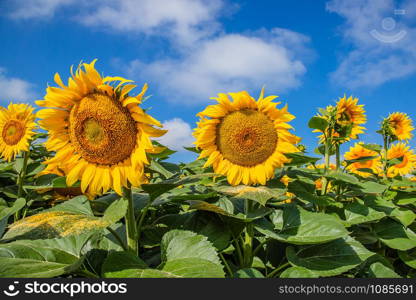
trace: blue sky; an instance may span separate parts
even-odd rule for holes
[[[262,85],[266,84],[266,94],[279,94],[281,102],[289,104],[289,111],[297,117],[292,124],[311,152],[317,140],[307,127],[308,120],[321,107],[334,103],[337,98],[345,94],[357,96],[365,106],[368,116],[367,133],[360,138],[368,142],[382,142],[375,132],[382,117],[393,111],[405,111],[414,119],[416,112],[416,1],[370,0],[300,0],[296,1],[270,0],[255,1],[251,0],[232,1],[220,0],[93,0],[84,2],[73,0],[0,0],[0,106],[12,101],[32,103],[43,96],[47,84],[53,84],[53,74],[58,71],[64,79],[68,77],[70,66],[97,58],[97,68],[105,75],[119,75],[135,80],[138,84],[149,83],[152,96],[145,105],[152,108],[151,113],[165,124],[171,132],[161,141],[177,150],[192,143],[191,130],[197,121],[195,114],[213,101],[208,99],[220,92],[248,91],[257,97]],[[181,150],[173,160],[188,160],[194,157]]]

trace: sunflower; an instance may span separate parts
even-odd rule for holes
[[[295,145],[301,139],[289,132],[292,126],[287,123],[295,118],[287,110],[287,106],[280,109],[276,108],[277,103],[272,102],[277,96],[264,97],[263,89],[257,101],[245,91],[230,94],[232,102],[226,94],[218,94],[216,100],[219,104],[210,105],[203,111],[197,114],[200,119],[194,132],[195,144],[202,151],[198,159],[209,157],[203,167],[213,166],[214,172],[227,176],[228,181],[231,185],[246,184],[266,184],[267,180],[273,177],[275,168],[280,167],[291,160],[285,156],[285,153],[300,152]]]
[[[319,178],[315,180],[315,187],[317,190],[321,190],[323,185],[322,183],[322,179],[320,178]],[[307,168],[310,169],[323,169],[325,168],[325,164],[316,164],[315,166],[311,165],[308,165]],[[330,163],[329,168],[329,170],[336,170],[336,165],[332,163]],[[331,187],[331,185],[329,182],[327,187],[328,191]]]
[[[343,126],[347,125],[351,125],[352,127],[350,135],[350,138],[354,139],[358,139],[358,134],[364,133],[365,127],[359,125],[365,124],[367,119],[365,114],[364,105],[358,105],[358,98],[354,98],[351,96],[347,99],[345,94],[344,97],[339,99],[336,105],[337,110],[337,114],[336,119],[337,119],[337,123]]]
[[[387,171],[387,177],[394,177],[398,175],[402,175],[401,176],[409,174],[412,172],[416,165],[416,156],[413,151],[410,147],[403,143],[398,143],[393,145],[388,149],[387,154],[387,160],[398,159],[402,161],[398,163],[389,167]]]
[[[66,182],[69,187],[79,180],[82,193],[93,195],[101,194],[113,188],[118,194],[122,194],[122,187],[137,186],[146,181],[144,174],[144,165],[149,163],[146,153],[151,153],[160,150],[152,144],[150,137],[161,137],[167,131],[157,129],[152,126],[161,127],[161,123],[146,113],[139,106],[147,89],[147,84],[143,87],[141,93],[134,97],[128,94],[135,86],[130,81],[120,77],[101,77],[94,67],[95,60],[89,64],[85,63],[80,65],[74,74],[71,69],[71,76],[68,81],[68,86],[64,85],[59,74],[55,74],[55,81],[60,87],[48,87],[45,98],[36,102],[39,106],[47,107],[39,112],[38,117],[42,119],[39,123],[41,127],[48,131],[49,138],[45,143],[47,150],[56,152],[56,156],[46,161],[47,167],[42,174],[62,172],[66,177]]]
[[[326,136],[331,136],[337,138],[342,137],[344,141],[349,141],[351,139],[357,139],[359,134],[364,133],[365,127],[361,126],[361,125],[366,123],[366,117],[364,107],[364,105],[358,105],[358,98],[353,98],[351,95],[348,99],[345,94],[344,97],[339,99],[335,106],[329,105],[326,109],[326,115],[318,114],[318,117],[326,119],[329,124],[333,124],[326,129]],[[321,135],[319,138],[321,143],[324,143],[325,139],[325,135]],[[346,134],[345,129],[350,128],[351,132],[348,132],[348,136],[343,136]],[[323,132],[320,130],[316,129],[312,132]],[[343,141],[337,141],[342,143]]]
[[[367,149],[363,147],[358,142],[354,146],[350,147],[350,150],[344,156],[346,160],[354,160],[362,158],[371,157],[377,157],[375,158],[349,164],[346,169],[354,173],[363,177],[367,177],[371,176],[371,173],[358,170],[360,169],[370,169],[373,173],[378,174],[381,172],[382,168],[381,158],[377,152],[372,150]]]
[[[408,115],[404,113],[396,112],[391,114],[390,114],[387,120],[388,123],[392,133],[398,140],[408,140],[412,138],[413,134],[411,132],[415,129],[412,125],[412,121]]]
[[[26,104],[14,104],[10,103],[7,109],[1,108],[0,111],[0,131],[1,135],[0,140],[0,157],[8,161],[13,160],[20,151],[29,151],[29,141],[35,133],[34,130],[36,126],[35,120],[36,116],[33,112],[34,108]]]

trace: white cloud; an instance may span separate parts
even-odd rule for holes
[[[176,118],[163,122],[163,129],[168,130],[166,134],[160,138],[157,139],[159,142],[173,150],[178,151],[184,151],[183,147],[192,147],[194,139],[192,136],[192,131],[191,126],[180,118]]]
[[[389,81],[408,76],[416,72],[416,27],[414,27],[414,19],[408,17],[416,12],[416,1],[408,1],[399,6],[400,3],[392,0],[381,1],[363,0],[333,0],[327,3],[328,11],[336,13],[345,18],[345,24],[341,28],[341,32],[346,42],[351,44],[355,47],[343,57],[338,68],[331,75],[331,79],[338,84],[351,88],[366,87],[374,87]],[[395,9],[402,9],[406,10],[406,15],[394,15]]]
[[[254,88],[258,91],[264,83],[270,90],[281,91],[299,86],[301,77],[306,72],[306,68],[303,61],[297,57],[298,53],[309,53],[306,47],[309,40],[306,36],[287,30],[278,28],[268,31],[263,30],[250,35],[234,34],[228,34],[202,41],[194,48],[185,53],[180,59],[169,59],[152,62],[147,64],[137,60],[131,62],[128,75],[149,78],[159,85],[161,92],[168,96],[170,100],[191,103],[208,101],[210,97],[214,96],[219,92],[226,92],[243,90],[249,88]]]
[[[189,103],[204,102],[219,92],[226,92],[253,89],[258,90],[265,84],[269,91],[281,92],[299,86],[306,71],[305,63],[310,57],[309,38],[301,34],[281,28],[236,34],[223,33],[219,19],[224,13],[229,14],[237,7],[226,0],[92,0],[85,2],[70,0],[18,0],[19,4],[12,14],[16,18],[40,18],[53,15],[60,8],[66,6],[71,8],[68,12],[69,18],[89,27],[111,29],[111,32],[126,33],[141,33],[147,36],[155,36],[168,39],[173,47],[169,48],[168,57],[160,53],[153,55],[161,59],[150,62],[135,60],[130,62],[129,74],[134,78],[145,78],[159,87],[160,92],[171,100]]]
[[[33,90],[33,84],[18,78],[8,77],[7,78],[5,69],[0,67],[0,102],[6,102],[4,103],[23,101],[33,101],[36,96]]]
[[[123,31],[142,32],[149,35],[153,34],[170,37],[177,41],[185,44],[189,44],[213,32],[217,28],[218,24],[215,20],[222,5],[222,0],[213,0],[209,1],[205,0],[129,0],[117,1],[112,0],[108,1],[101,1],[98,9],[83,14],[77,19],[83,24],[89,26],[104,26],[119,31]]]
[[[9,0],[9,5],[14,8],[9,14],[10,17],[16,19],[21,19],[44,18],[48,18],[53,17],[57,9],[65,5],[75,3],[75,0],[15,0],[13,1]]]
[[[65,0],[18,0],[10,3],[11,11],[8,15],[15,19],[41,19],[51,17],[60,9],[64,7],[71,7],[72,19],[88,27],[104,28],[119,32],[135,32],[150,35],[164,36],[181,45],[188,45],[217,31],[220,25],[216,20],[221,11],[223,0],[91,0],[87,1]]]

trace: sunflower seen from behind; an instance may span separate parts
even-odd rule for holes
[[[5,160],[10,161],[14,160],[17,155],[22,151],[29,151],[29,144],[32,137],[35,133],[36,123],[35,124],[36,115],[33,113],[35,109],[31,106],[26,104],[15,104],[11,103],[7,108],[0,108],[0,157]]]
[[[387,152],[387,159],[390,161],[396,159],[398,160],[398,162],[388,167],[387,172],[388,177],[404,176],[409,174],[415,169],[416,165],[416,156],[413,150],[407,145],[400,142],[395,144],[391,145]]]
[[[411,139],[413,136],[412,132],[414,129],[413,124],[412,126],[412,121],[409,116],[406,113],[396,112],[395,113],[391,113],[385,121],[386,122],[388,123],[388,128],[390,129],[391,133],[396,139],[400,141],[407,140]]]
[[[350,161],[353,160],[362,160],[355,162],[351,163],[345,168],[348,170],[353,173],[354,173],[363,177],[368,177],[372,175],[372,173],[379,174],[382,170],[382,164],[380,155],[375,151],[368,149],[364,147],[361,144],[357,143],[354,146],[350,147],[349,151],[344,154],[345,159]],[[368,172],[362,169],[366,169],[371,172]]]
[[[162,136],[166,131],[155,128],[154,126],[161,127],[161,123],[149,115],[139,106],[147,89],[147,84],[143,87],[140,93],[134,97],[129,94],[136,86],[129,80],[119,77],[102,77],[94,67],[95,61],[80,65],[68,80],[68,85],[63,84],[59,74],[55,74],[55,82],[60,87],[48,87],[44,99],[37,101],[38,105],[45,108],[39,112],[40,126],[48,131],[48,139],[45,144],[47,150],[56,152],[54,157],[44,162],[47,166],[43,173],[61,173],[66,176],[67,185],[71,186],[79,180],[82,192],[92,195],[103,194],[112,187],[118,194],[122,194],[122,187],[138,186],[147,180],[144,175],[144,166],[149,163],[147,154],[159,150],[152,145],[151,138]]]
[[[199,159],[208,158],[204,167],[213,166],[214,172],[226,176],[229,183],[234,186],[242,183],[246,185],[257,184],[263,185],[274,176],[275,168],[282,166],[291,160],[285,156],[285,153],[300,152],[296,146],[300,139],[289,131],[293,127],[287,123],[295,118],[287,110],[287,106],[280,109],[276,107],[279,103],[272,102],[277,96],[264,97],[263,89],[257,101],[245,91],[229,94],[232,100],[225,94],[219,94],[215,100],[219,103],[207,106],[205,110],[197,114],[200,118],[194,133],[196,147],[202,150]]]
[[[361,126],[361,125],[366,123],[367,119],[365,114],[364,105],[358,103],[359,99],[351,96],[347,98],[345,94],[344,97],[340,98],[336,105],[336,117],[337,123],[341,126],[351,126],[351,131],[348,137],[352,139],[357,139],[359,134],[364,133],[365,127]]]

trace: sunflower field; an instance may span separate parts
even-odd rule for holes
[[[413,130],[412,121],[406,113],[396,112],[384,117],[378,129],[380,144],[367,144],[356,140],[365,133],[366,113],[358,98],[345,95],[332,105],[320,109],[307,122],[316,139],[316,149],[306,149],[290,124],[295,117],[282,105],[262,90],[257,99],[244,91],[217,95],[206,108],[201,108],[194,131],[194,147],[186,150],[199,154],[198,159],[189,163],[173,163],[168,159],[174,152],[155,140],[166,133],[160,122],[142,107],[148,85],[137,91],[132,81],[119,77],[104,77],[96,70],[94,61],[72,69],[66,85],[58,73],[54,78],[56,85],[47,87],[44,98],[35,102],[37,107],[26,104],[12,104],[0,110],[0,277],[129,278],[213,278],[237,278],[400,277],[413,278],[416,274],[416,177],[412,174],[416,167],[416,155],[409,145]]]

